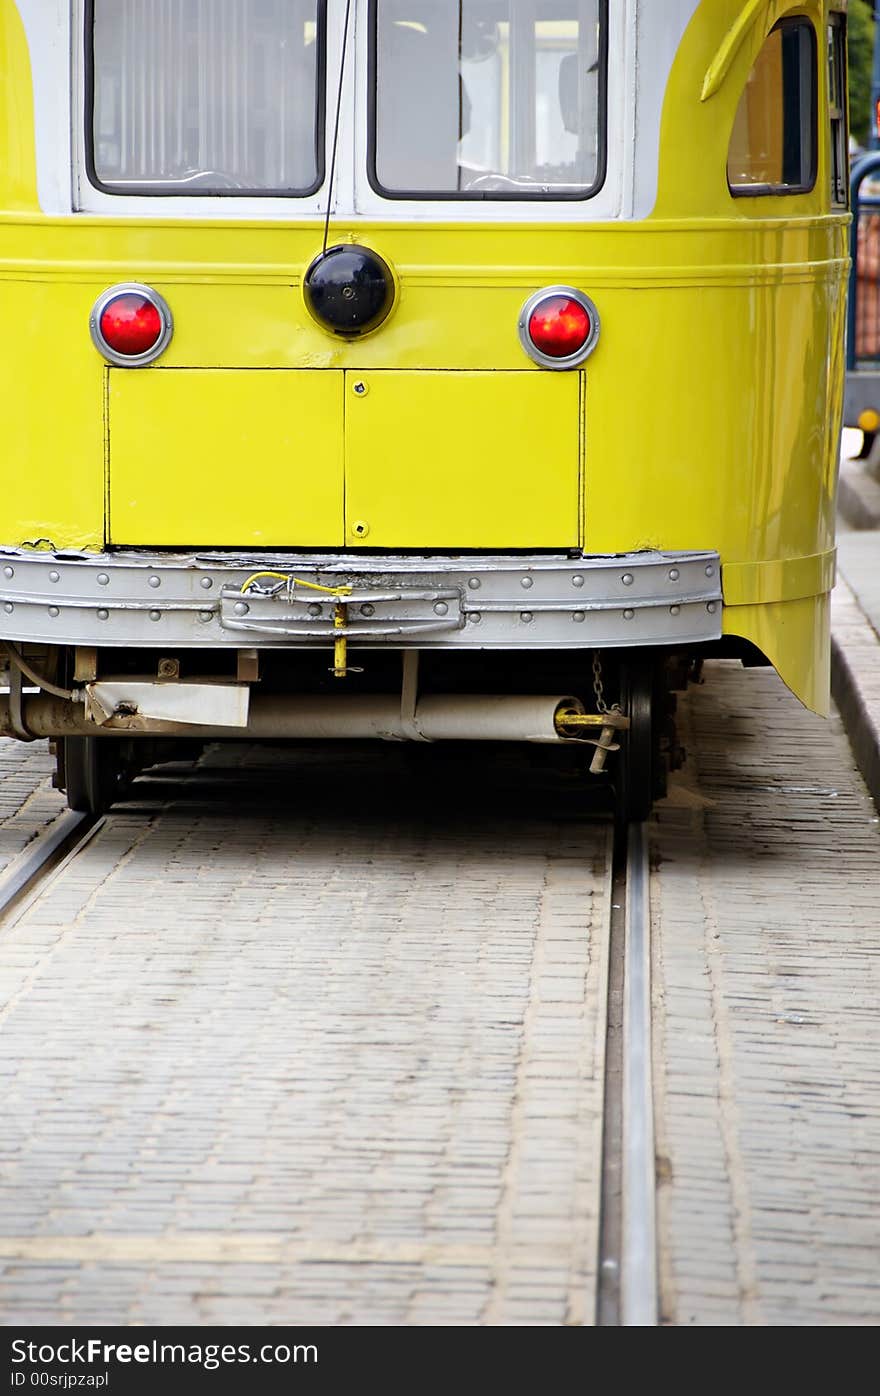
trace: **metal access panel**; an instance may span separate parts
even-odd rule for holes
[[[547,549],[575,547],[579,544],[582,374],[549,372],[421,371],[346,372],[346,544],[395,549]]]
[[[327,370],[155,369],[109,369],[108,412],[109,470],[108,490],[109,542],[124,546],[242,547],[337,546],[343,542],[343,372]]]

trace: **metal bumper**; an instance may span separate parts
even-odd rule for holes
[[[439,649],[539,649],[689,644],[718,638],[721,633],[721,579],[717,552],[646,552],[596,557],[479,555],[450,557],[307,555],[244,556],[225,552],[193,555],[143,553],[61,554],[0,548],[0,639],[93,647],[206,648],[324,648],[343,635],[353,647]]]

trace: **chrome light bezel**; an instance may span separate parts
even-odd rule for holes
[[[600,329],[599,313],[592,299],[581,291],[566,285],[557,285],[541,289],[530,296],[522,308],[518,322],[518,331],[521,344],[525,352],[535,363],[550,370],[561,371],[579,367],[593,351],[598,340]],[[586,341],[575,353],[561,358],[546,354],[534,344],[529,331],[529,322],[536,309],[545,301],[560,296],[564,296],[578,303],[586,312],[590,319],[591,329]]]
[[[91,312],[89,322],[90,335],[97,350],[107,362],[114,366],[136,368],[150,365],[165,351],[173,335],[173,319],[171,311],[165,299],[152,288],[141,283],[129,282],[117,284],[101,294]],[[139,295],[150,303],[158,312],[163,326],[157,341],[148,350],[136,355],[126,355],[114,349],[107,341],[101,329],[101,319],[106,309],[114,300],[129,294]]]

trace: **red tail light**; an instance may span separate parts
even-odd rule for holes
[[[526,352],[538,363],[546,367],[560,369],[575,367],[584,361],[595,345],[599,330],[598,313],[590,298],[570,287],[553,287],[536,293],[523,307],[519,322],[520,339]]]
[[[119,366],[139,367],[152,362],[163,352],[171,338],[173,326],[170,310],[162,297],[150,288],[135,284],[114,287],[99,298],[90,316],[90,329],[95,346],[108,361]]]

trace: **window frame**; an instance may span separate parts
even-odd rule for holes
[[[838,64],[837,79],[843,106],[833,106],[831,102],[831,85],[829,72],[829,98],[828,105],[829,127],[829,162],[830,196],[832,208],[848,209],[850,205],[849,160],[849,147],[848,143],[849,127],[847,32],[847,17],[846,12],[831,10],[828,15],[827,22],[831,44],[831,64]],[[838,171],[840,176],[840,188],[835,188],[835,175]]]
[[[598,0],[599,33],[597,83],[598,106],[596,175],[592,184],[583,190],[547,194],[540,191],[531,193],[521,189],[498,191],[478,190],[414,191],[385,189],[379,178],[377,168],[378,140],[377,76],[378,34],[378,7],[382,0],[369,0],[367,30],[367,124],[366,175],[370,189],[381,199],[393,202],[407,201],[421,203],[508,203],[551,204],[584,202],[596,196],[604,186],[608,167],[608,70],[609,48],[609,0]]]
[[[328,40],[327,0],[316,0],[316,67],[314,144],[316,179],[305,189],[253,188],[224,188],[196,187],[176,188],[170,183],[160,187],[156,184],[105,182],[98,177],[95,161],[95,0],[84,0],[83,9],[83,159],[86,178],[95,190],[110,197],[225,199],[269,199],[302,200],[314,197],[323,188],[327,174],[326,167],[327,58]]]
[[[811,64],[809,93],[810,119],[807,133],[810,140],[810,157],[808,182],[796,184],[753,184],[731,185],[728,165],[725,169],[728,190],[731,198],[782,197],[807,194],[815,189],[818,172],[818,50],[818,38],[812,18],[803,14],[782,17],[764,37],[764,45],[774,33],[797,29],[806,29],[810,36]],[[730,137],[728,143],[728,162],[729,160]],[[740,94],[740,102],[744,91],[744,87]]]

